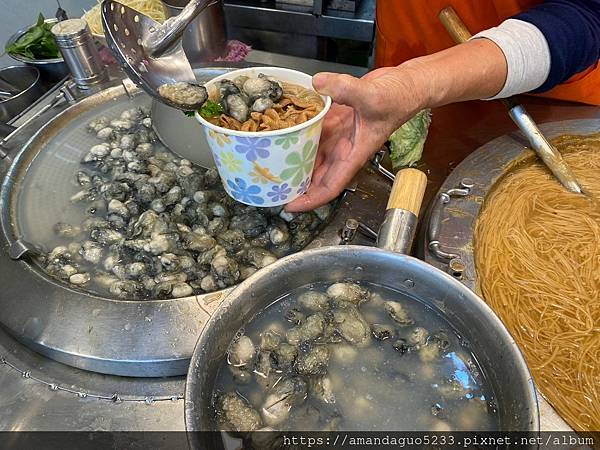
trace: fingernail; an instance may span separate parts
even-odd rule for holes
[[[313,76],[313,87],[317,90],[324,88],[327,82],[328,75],[324,73],[317,73],[317,74]]]

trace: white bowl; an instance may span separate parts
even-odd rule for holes
[[[196,113],[197,120],[202,124],[225,190],[236,200],[252,206],[263,207],[271,207],[286,204],[305,193],[310,184],[320,138],[323,118],[331,106],[331,98],[322,95],[325,106],[317,116],[304,123],[285,129],[270,131],[252,132],[236,131],[213,125]],[[241,75],[256,77],[261,73],[281,81],[295,84],[312,89],[312,76],[292,69],[268,67],[253,67],[230,72],[210,80],[205,85],[210,92],[221,79],[233,79]]]

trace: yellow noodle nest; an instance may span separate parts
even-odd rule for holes
[[[160,23],[164,22],[166,19],[165,7],[160,0],[117,0],[121,3],[151,18]],[[82,17],[88,24],[92,33],[99,36],[104,36],[104,32],[102,24],[100,6],[102,1],[98,0],[98,3],[88,11]]]
[[[504,177],[486,200],[476,226],[475,245],[476,266],[482,295],[509,328],[525,355],[539,390],[574,429],[581,431],[600,430],[600,202],[567,192],[538,162],[516,169]],[[558,148],[566,153],[565,158],[579,180],[594,197],[600,199],[600,134],[584,137],[564,136],[555,142]]]
[[[239,131],[248,131],[252,132],[261,131],[270,131],[288,128],[305,122],[317,116],[324,109],[324,103],[320,95],[313,90],[305,88],[301,86],[289,83],[280,83],[283,90],[282,98],[271,108],[267,109],[264,113],[252,112],[249,119],[242,123],[231,117],[225,114],[208,120],[213,124],[221,127]]]

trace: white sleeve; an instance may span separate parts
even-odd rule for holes
[[[527,22],[515,19],[508,19],[497,27],[485,30],[475,35],[472,39],[479,38],[485,38],[489,39],[498,45],[505,55],[508,69],[507,78],[504,86],[500,92],[487,100],[507,97],[536,89],[546,81],[550,71],[551,57],[548,44],[542,32],[535,26]]]

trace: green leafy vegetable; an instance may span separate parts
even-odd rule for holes
[[[210,100],[208,100],[201,108],[198,113],[205,119],[209,119],[220,115],[224,113],[224,110],[221,104]]]
[[[210,100],[207,100],[204,104],[198,111],[182,111],[186,116],[190,117],[194,117],[195,113],[197,112],[205,119],[209,119],[220,115],[224,113],[224,110],[221,104]]]
[[[429,126],[431,122],[431,114],[429,109],[419,112],[411,119],[404,124],[390,136],[389,140],[391,145],[390,151],[390,155],[394,169],[413,165],[420,160],[425,142],[428,134]]]
[[[14,55],[20,55],[32,59],[50,59],[60,57],[60,50],[50,30],[54,24],[46,23],[44,17],[40,12],[36,25],[33,26],[14,43],[5,48],[5,52]]]

